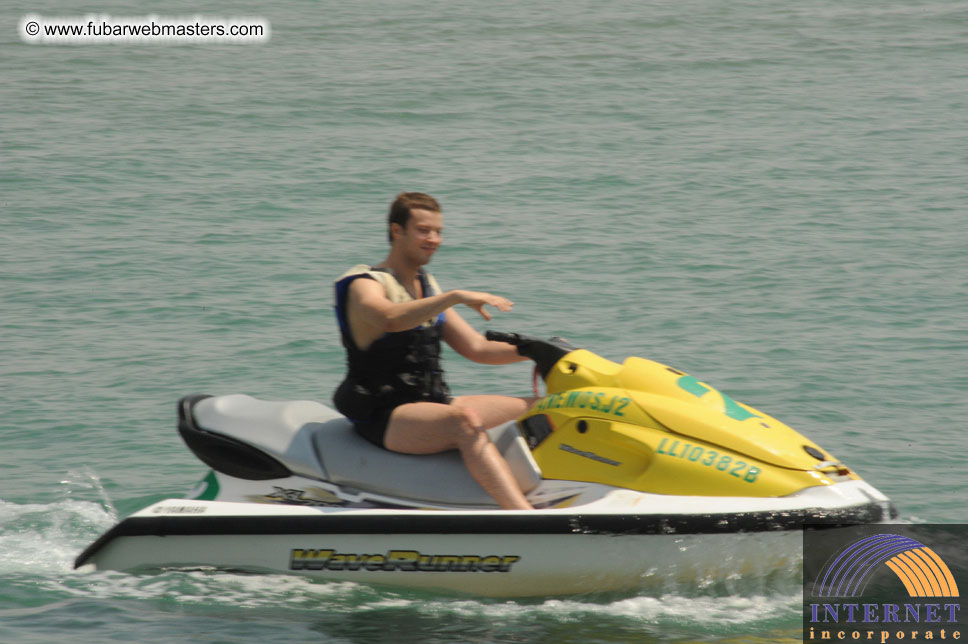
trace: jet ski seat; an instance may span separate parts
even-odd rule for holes
[[[470,475],[456,450],[430,455],[407,455],[387,451],[368,442],[356,433],[347,419],[331,408],[314,401],[265,401],[241,394],[212,397],[200,396],[191,401],[190,419],[195,431],[225,436],[249,445],[268,455],[293,474],[309,478],[326,480],[348,490],[410,499],[425,503],[467,506],[498,507]],[[523,491],[530,492],[541,481],[541,473],[515,421],[487,430],[492,440],[504,456]],[[219,461],[202,459],[221,471]]]
[[[341,417],[319,427],[313,438],[317,452],[323,463],[330,481],[343,487],[394,497],[398,496],[429,503],[450,504],[465,506],[498,507],[495,502],[470,475],[460,455],[456,450],[430,455],[406,455],[380,449],[359,436],[345,418]],[[515,478],[525,494],[535,488],[541,480],[541,473],[515,421],[488,430],[490,437],[507,461]]]

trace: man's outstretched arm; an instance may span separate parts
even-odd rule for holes
[[[447,310],[443,338],[457,353],[470,360],[485,364],[506,364],[527,360],[517,353],[516,347],[506,343],[490,341],[480,334],[455,311]]]

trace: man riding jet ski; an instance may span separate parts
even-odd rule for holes
[[[336,314],[347,355],[348,375],[334,395],[335,408],[352,421],[358,433],[378,447],[405,454],[432,454],[457,448],[473,478],[505,509],[532,509],[503,458],[484,431],[520,416],[529,408],[534,399],[487,395],[452,397],[443,377],[439,359],[441,338],[465,358],[488,364],[503,364],[524,360],[509,344],[487,340],[465,322],[453,307],[462,303],[478,311],[486,319],[491,319],[485,305],[510,312],[513,302],[495,294],[461,290],[442,292],[433,276],[423,269],[440,246],[443,227],[441,208],[435,199],[422,193],[401,193],[391,205],[388,220],[391,249],[385,260],[375,266],[357,265],[336,281]]]

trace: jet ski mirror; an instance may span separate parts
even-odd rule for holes
[[[484,333],[488,340],[508,343],[515,346],[519,354],[534,361],[543,379],[545,379],[551,369],[562,357],[578,349],[562,338],[557,336],[546,340],[532,336],[514,333],[508,333],[489,330]]]

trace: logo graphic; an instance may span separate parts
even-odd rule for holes
[[[335,549],[291,549],[290,554],[290,570],[301,570],[361,571],[376,572],[453,572],[459,573],[480,572],[510,572],[511,567],[522,558],[514,555],[450,555],[426,554],[412,550],[391,550],[385,553],[366,554],[346,553],[339,552]]]
[[[863,594],[869,579],[882,566],[889,568],[904,585],[910,597],[959,597],[959,591],[953,575],[943,560],[930,548],[912,538],[895,534],[877,534],[853,541],[831,557],[818,575],[814,584],[813,593],[814,597],[857,597]]]

